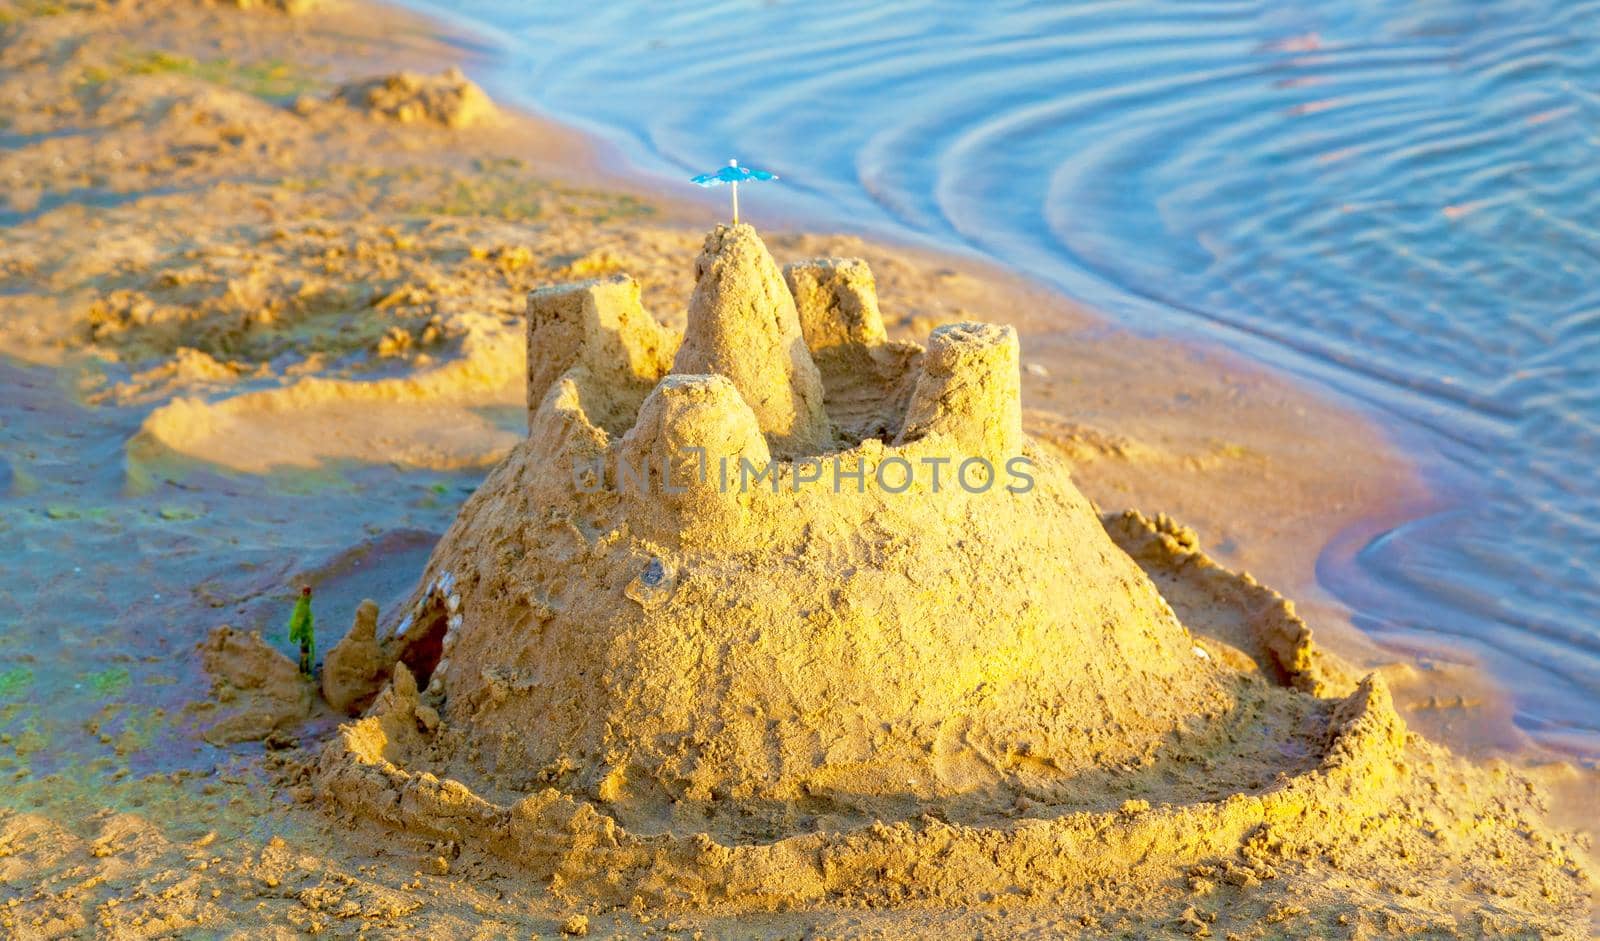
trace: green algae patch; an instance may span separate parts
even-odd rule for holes
[[[0,700],[8,700],[18,698],[34,684],[34,673],[29,667],[18,666],[0,673]]]
[[[230,88],[268,100],[281,100],[323,89],[327,83],[301,66],[282,60],[242,63],[229,58],[199,59],[163,50],[126,51],[107,63],[87,66],[79,74],[80,84],[96,87],[124,76],[159,75],[182,75]]]
[[[84,677],[84,682],[98,697],[111,697],[119,695],[128,687],[131,681],[131,675],[125,667],[117,666],[95,673],[89,674]]]

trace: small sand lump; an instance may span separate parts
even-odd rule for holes
[[[239,631],[226,624],[216,628],[198,645],[202,666],[212,680],[212,700],[219,715],[203,729],[202,736],[210,743],[220,745],[264,739],[274,732],[290,728],[306,718],[312,704],[312,689],[300,676],[297,665],[264,641],[258,633]]]
[[[334,99],[366,112],[372,117],[406,123],[430,122],[452,128],[465,127],[489,118],[494,112],[494,107],[487,95],[458,69],[451,68],[435,76],[403,72],[350,83],[340,87],[334,95]]]
[[[301,14],[309,12],[323,5],[323,0],[223,0],[227,4],[243,10],[258,9],[273,10],[290,14]]]

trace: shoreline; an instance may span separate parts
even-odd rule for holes
[[[484,305],[471,290],[493,291],[503,320],[521,315],[515,300],[524,280],[544,279],[543,256],[565,259],[562,277],[641,263],[647,308],[669,319],[681,314],[683,272],[675,270],[675,253],[699,240],[701,206],[670,194],[665,198],[613,168],[592,168],[601,145],[536,113],[501,106],[502,123],[458,132],[375,124],[349,131],[342,115],[314,116],[308,148],[345,147],[355,156],[379,145],[399,147],[399,156],[455,148],[464,164],[520,155],[529,169],[467,207],[499,209],[494,200],[522,198],[524,181],[536,177],[583,189],[540,196],[549,204],[580,207],[558,211],[552,234],[542,242],[520,238],[517,219],[491,225],[464,214],[459,230],[419,223],[414,230],[385,236],[357,196],[345,216],[316,204],[350,182],[338,179],[260,211],[264,243],[273,241],[272,226],[289,232],[290,262],[350,242],[352,256],[381,241],[441,239],[441,263],[426,272],[462,295],[460,312],[423,310],[402,326],[418,339],[395,355],[393,373],[364,372],[369,350],[383,348],[378,336],[334,334],[341,344],[327,360],[294,359],[323,336],[296,325],[285,343],[256,350],[230,334],[205,361],[177,358],[130,327],[90,349],[61,345],[47,351],[80,362],[51,376],[75,375],[83,362],[99,362],[112,382],[78,389],[73,408],[101,399],[115,418],[101,445],[136,412],[147,414],[135,444],[113,450],[128,463],[127,473],[96,480],[92,499],[114,501],[137,481],[169,501],[180,501],[190,478],[252,493],[256,487],[316,490],[326,480],[365,496],[359,465],[396,440],[394,480],[418,479],[417,507],[433,487],[459,487],[480,476],[520,420],[518,376],[444,374],[475,341],[498,351],[506,325],[478,324],[468,316]],[[1398,488],[1410,499],[1426,499],[1421,481],[1396,444],[1367,418],[1275,371],[1211,344],[1132,333],[1020,276],[982,261],[874,239],[785,231],[770,239],[776,253],[785,258],[819,254],[861,254],[872,263],[886,311],[904,312],[890,327],[891,337],[925,336],[930,326],[959,319],[1005,319],[1023,334],[1025,427],[1067,457],[1083,490],[1107,512],[1133,506],[1149,513],[1166,512],[1200,532],[1202,545],[1233,568],[1247,569],[1295,600],[1331,650],[1362,667],[1395,660],[1350,623],[1349,613],[1322,588],[1316,572],[1322,554],[1346,534],[1401,512],[1408,502],[1381,502]],[[369,12],[391,8],[363,0],[312,13],[268,38],[252,37],[242,49],[303,46],[312,67],[342,60],[344,72],[324,78],[315,94],[324,95],[344,80],[403,67],[432,72],[457,64],[472,47],[426,30],[427,16],[407,10],[380,35]],[[1483,698],[1492,679],[1475,667],[1424,674],[1406,665],[1386,670],[1407,721],[1426,735],[1480,758],[1505,756],[1521,762],[1549,762],[1553,755],[1511,727],[1509,710]],[[255,468],[225,466],[245,440],[263,451],[291,450],[290,439],[318,432],[270,424],[276,390],[323,390],[313,399],[318,431],[344,435],[372,411],[392,416],[373,443],[356,442],[348,452],[309,451],[290,465],[305,471],[272,472],[292,484],[251,482]],[[197,49],[220,39],[197,31],[195,20],[207,17],[277,17],[274,13],[174,9],[147,40],[187,44],[195,62],[208,62]],[[192,396],[199,404],[191,414],[211,439],[164,438],[148,417]],[[254,206],[259,195],[223,168],[218,178],[195,177],[216,210]],[[366,528],[431,527],[448,520],[448,505],[431,505],[404,516],[373,511]],[[272,617],[265,585],[215,614],[186,615],[186,631],[224,615]],[[623,198],[647,198],[654,211],[638,215],[650,234],[632,241],[607,215],[634,211]],[[136,191],[128,208],[157,210],[159,227],[183,226],[187,208],[160,205],[160,196]],[[341,267],[356,262],[330,259],[333,281],[385,278],[386,254],[372,269]],[[367,391],[387,381],[414,382],[418,375],[437,376],[436,390],[409,399],[395,386],[376,396]],[[325,522],[304,537],[310,544],[348,547],[354,537]],[[403,310],[414,302],[398,292],[411,282],[404,276],[393,292],[385,280],[373,309],[400,295],[392,309]],[[1545,781],[1552,788],[1581,792],[1585,780],[1558,770]],[[423,206],[400,181],[375,200]],[[304,551],[278,578],[327,564]],[[460,268],[481,260],[488,272],[466,283],[448,280]],[[336,638],[350,612],[330,601],[325,615]],[[270,296],[288,285],[253,286],[232,273],[228,290],[259,290]],[[418,437],[419,422],[457,423],[450,434]],[[478,182],[484,171],[475,164],[438,187]],[[444,322],[445,341],[425,341],[429,312]],[[219,100],[241,122],[259,119],[241,101]],[[1445,693],[1473,706],[1416,708]],[[3,339],[8,353],[24,351],[28,343],[8,326]],[[124,227],[112,211],[82,209],[78,215]],[[193,277],[187,269],[150,269],[148,279]],[[214,436],[231,419],[245,421],[243,437]],[[212,573],[179,561],[173,581]],[[1464,727],[1487,720],[1494,733],[1475,740]],[[33,234],[49,236],[48,218],[28,220]],[[271,551],[252,548],[251,565],[271,559]],[[231,418],[216,404],[245,402]],[[234,245],[218,234],[210,247],[229,251]],[[318,226],[349,232],[335,237],[310,232]],[[1377,458],[1351,464],[1347,449]],[[44,480],[44,494],[58,501],[53,481]],[[402,879],[411,864],[401,859],[393,865]],[[306,206],[317,211],[299,220],[293,214]],[[514,252],[532,245],[533,262]],[[258,788],[272,778],[244,776]],[[192,677],[175,680],[191,694]],[[271,129],[246,133],[270,140]],[[26,487],[12,486],[12,496],[28,494]],[[483,362],[504,363],[491,351]],[[370,150],[396,160],[395,151]],[[62,213],[53,205],[39,216]]]

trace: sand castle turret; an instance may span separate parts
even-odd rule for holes
[[[997,463],[1022,452],[1023,440],[1020,393],[1020,359],[1016,332],[1011,326],[961,323],[934,329],[899,437],[899,444],[935,435],[946,437],[952,447],[965,454],[983,457]]]
[[[622,275],[531,291],[527,304],[527,363],[530,424],[556,380],[575,369],[588,387],[602,396],[588,403],[597,424],[629,420],[629,414],[671,364],[672,342],[664,330],[642,307],[639,286],[633,279]]]
[[[789,264],[783,269],[785,281],[794,299],[806,345],[819,358],[853,349],[869,348],[886,343],[887,338],[877,301],[875,281],[867,264],[859,259],[824,258]]]
[[[824,408],[822,382],[803,336],[795,303],[777,266],[753,228],[745,223],[713,229],[695,263],[696,286],[689,305],[687,329],[673,364],[674,373],[713,373],[727,376],[755,414],[761,428],[781,455],[815,452],[830,444],[831,432]]]
[[[1302,695],[1201,646],[1141,567],[1119,548],[1062,466],[1021,431],[1018,337],[1011,327],[969,322],[936,329],[926,347],[886,339],[866,264],[828,259],[778,269],[752,228],[718,227],[705,241],[682,343],[639,307],[637,286],[625,277],[537,291],[529,300],[529,436],[490,474],[438,545],[408,606],[389,620],[382,641],[407,680],[328,746],[321,769],[328,799],[383,823],[474,844],[605,898],[753,906],[855,893],[970,898],[1024,881],[1112,878],[1234,849],[1264,820],[1290,821],[1309,800],[1378,807],[1405,732],[1374,681],[1341,700]],[[1231,795],[1186,770],[1226,761]],[[1131,817],[1127,809],[1150,795],[1174,808]]]
[[[772,472],[773,457],[756,416],[728,378],[712,375],[667,375],[645,401],[633,426],[618,446],[609,471],[627,506],[626,515],[638,532],[668,542],[707,543],[737,538],[753,497],[739,483],[741,474],[747,479],[757,471]]]

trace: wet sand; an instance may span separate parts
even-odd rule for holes
[[[311,807],[307,759],[338,720],[325,709],[266,745],[211,746],[199,735],[216,713],[194,647],[219,623],[256,630],[286,651],[284,626],[297,584],[314,583],[323,648],[342,635],[363,596],[390,606],[405,594],[461,502],[524,430],[521,308],[529,288],[624,270],[642,282],[646,309],[681,328],[706,209],[605,173],[584,140],[522,114],[475,114],[452,92],[381,83],[388,96],[343,86],[408,69],[430,76],[472,59],[471,47],[406,14],[351,3],[304,15],[170,3],[99,12],[69,4],[51,16],[17,5],[0,51],[1,174],[12,183],[0,215],[0,349],[4,350],[0,475],[8,581],[0,590],[6,670],[0,671],[0,723],[6,923],[27,937],[105,928],[139,935],[234,923],[248,936],[308,928],[552,934],[581,906],[498,865],[425,840],[382,840]],[[858,254],[872,263],[892,337],[925,337],[933,325],[974,318],[1012,324],[1022,333],[1025,427],[1063,453],[1080,488],[1103,509],[1167,513],[1194,529],[1212,556],[1294,597],[1321,644],[1359,668],[1383,667],[1408,724],[1466,753],[1540,767],[1552,761],[1511,728],[1505,706],[1473,673],[1437,658],[1399,663],[1367,642],[1315,583],[1322,547],[1428,499],[1400,453],[1362,420],[1221,351],[1128,334],[1000,272],[914,250],[830,235],[767,233],[777,259]],[[816,929],[830,936],[907,931],[892,915],[830,912],[648,926],[729,935]],[[955,916],[958,929],[1049,932],[1058,913],[977,911]],[[1594,777],[1560,761],[1536,772],[1579,820]],[[1116,902],[1099,918],[1101,927],[1141,923],[1140,903]],[[591,930],[647,930],[636,915],[598,914]]]

